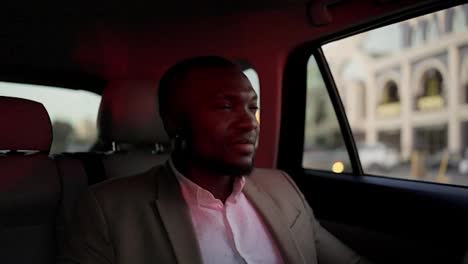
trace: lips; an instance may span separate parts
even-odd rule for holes
[[[251,143],[245,144],[237,143],[232,145],[232,150],[234,150],[238,153],[250,155],[255,152],[255,148],[254,144],[249,144]]]
[[[255,143],[255,139],[247,138],[243,139],[241,139],[234,142],[234,144],[250,144],[254,145]]]
[[[255,143],[256,141],[254,137],[245,137],[236,140],[231,144],[233,149],[237,150],[239,152],[246,154],[252,154],[255,150]]]
[[[243,137],[237,138],[231,142],[233,142],[233,144],[248,144],[255,145],[256,141],[256,135],[252,135],[250,134]]]

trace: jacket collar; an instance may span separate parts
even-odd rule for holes
[[[156,175],[155,174],[157,185],[157,197],[155,203],[158,210],[156,212],[160,217],[167,231],[168,237],[171,243],[178,264],[202,264],[201,254],[193,225],[191,219],[189,209],[182,196],[179,185],[174,174],[167,163],[166,163]]]
[[[157,197],[155,201],[157,211],[164,225],[166,230],[178,263],[181,264],[202,264],[202,259],[196,234],[192,224],[189,209],[183,198],[176,176],[167,162],[155,175],[157,184]],[[285,263],[305,263],[304,259],[298,248],[296,243],[289,229],[288,223],[281,211],[269,195],[260,188],[252,179],[253,174],[246,178],[246,182],[243,191],[246,196],[263,218],[278,245]]]
[[[215,198],[212,193],[207,190],[203,188],[180,173],[174,165],[171,157],[168,161],[169,166],[168,166],[176,177],[178,183],[181,188],[182,195],[187,203],[210,208],[217,208],[218,205],[223,203],[220,200]],[[241,177],[236,177],[234,180],[233,188],[232,192],[226,200],[236,203],[239,196],[242,192],[245,185],[245,176]]]
[[[296,242],[293,238],[291,231],[290,233],[289,225],[283,214],[282,214],[280,209],[268,194],[261,189],[252,179],[255,172],[254,170],[253,174],[246,178],[246,184],[244,190],[245,195],[252,203],[263,218],[276,242],[282,254],[283,259],[285,263],[305,263],[305,261],[297,246]]]

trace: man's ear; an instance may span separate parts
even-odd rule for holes
[[[189,134],[189,125],[185,116],[184,115],[180,115],[176,120],[177,120],[175,124],[175,131],[176,135],[181,136],[179,137],[187,138]]]
[[[170,139],[174,138],[176,135],[176,125],[173,119],[174,118],[168,117],[164,118],[163,117],[163,122],[164,128]]]
[[[177,136],[183,137],[187,135],[188,131],[188,123],[186,122],[186,118],[181,114],[176,115],[178,116],[170,115],[169,115],[165,122],[164,121],[166,131],[168,134],[170,138],[174,138]]]

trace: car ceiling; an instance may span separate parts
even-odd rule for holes
[[[0,29],[0,78],[7,81],[21,81],[25,82],[51,84],[68,79],[90,79],[94,78],[81,74],[84,68],[75,63],[77,46],[87,45],[87,41],[83,39],[83,32],[87,32],[106,31],[110,28],[138,28],[145,25],[155,25],[175,22],[180,23],[188,19],[196,19],[200,17],[232,15],[241,12],[251,12],[301,4],[306,0],[226,0],[222,1],[210,0],[186,1],[182,0],[174,1],[162,1],[132,0],[116,1],[108,0],[96,1],[92,0],[70,1],[41,1],[27,0],[23,1],[2,2],[1,6]],[[92,75],[97,72],[92,69],[84,69]],[[55,78],[59,81],[47,81]]]
[[[152,1],[144,0],[122,0],[118,1],[108,0],[94,1],[94,0],[68,1],[56,1],[48,2],[29,0],[10,3],[2,3],[2,10],[9,10],[6,13],[17,18],[29,20],[49,21],[54,22],[58,21],[83,23],[84,22],[92,23],[101,22],[121,22],[126,23],[144,21],[144,22],[153,21],[170,20],[176,17],[216,15],[225,15],[238,12],[262,10],[301,4],[307,3],[307,0],[200,0],[194,1],[180,0],[160,1],[156,0]]]
[[[171,64],[183,57],[211,53],[236,58],[250,58],[256,56],[264,60],[273,52],[284,53],[295,45],[324,33],[352,25],[349,21],[362,20],[362,14],[374,15],[386,11],[378,6],[389,4],[392,10],[417,3],[426,3],[435,1],[400,1],[376,0],[356,1],[318,0],[313,3],[339,3],[337,10],[342,13],[349,13],[348,21],[342,16],[337,15],[337,26],[315,28],[307,22],[306,9],[306,0],[242,0],[156,1],[130,0],[114,1],[109,0],[97,1],[93,0],[49,2],[27,0],[1,4],[2,10],[0,36],[0,80],[53,85],[89,90],[101,92],[104,80],[127,74],[157,75]],[[346,6],[356,7],[356,12],[349,12]],[[159,65],[156,69],[141,65]],[[279,31],[272,32],[273,27]]]

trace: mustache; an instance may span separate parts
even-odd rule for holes
[[[257,142],[258,137],[257,133],[252,133],[250,134],[246,134],[240,137],[237,137],[232,140],[232,143],[235,144],[256,144]]]
[[[227,141],[233,144],[250,144],[257,145],[258,141],[258,135],[257,133],[253,133],[251,134],[247,134],[240,137],[233,137],[233,139]],[[175,138],[175,141],[177,145],[184,145],[184,148],[187,147],[192,144],[192,138],[186,137],[178,137],[180,138]]]

